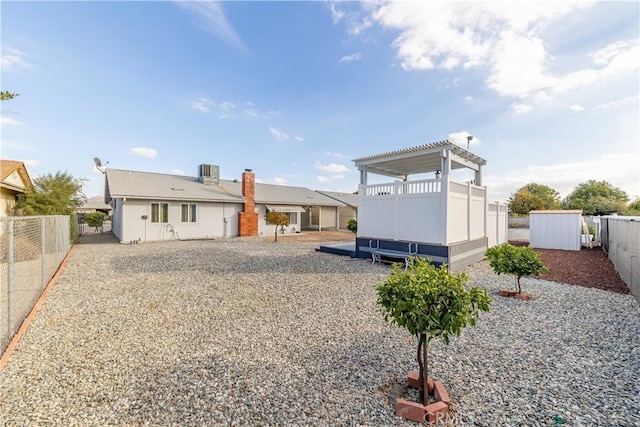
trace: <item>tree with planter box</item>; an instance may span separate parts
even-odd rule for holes
[[[540,259],[538,253],[534,251],[531,246],[523,246],[517,247],[509,243],[506,243],[489,248],[486,252],[490,265],[498,275],[504,273],[514,275],[516,280],[516,294],[522,294],[520,279],[527,276],[545,274],[548,270]]]
[[[459,335],[462,329],[468,325],[474,326],[480,311],[489,311],[491,300],[486,290],[474,287],[468,290],[465,286],[469,278],[463,273],[451,273],[445,263],[438,268],[427,259],[414,257],[406,271],[398,264],[394,264],[392,272],[384,283],[377,288],[377,304],[381,307],[385,320],[407,329],[418,340],[417,357],[419,368],[418,385],[420,400],[425,407],[429,404],[428,369],[428,345],[433,338],[440,338],[447,346],[452,335]]]

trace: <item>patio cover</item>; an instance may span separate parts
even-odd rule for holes
[[[276,212],[282,212],[286,213],[293,212],[306,212],[306,211],[303,207],[299,206],[283,205],[266,205],[266,207],[269,211]]]
[[[486,160],[447,140],[423,145],[360,158],[352,160],[360,171],[404,179],[413,174],[433,172],[443,169],[443,158],[450,156],[452,169],[468,168],[478,172],[482,166],[486,164]]]

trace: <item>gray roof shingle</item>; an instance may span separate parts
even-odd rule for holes
[[[336,192],[316,190],[317,192],[337,200],[347,205],[352,207],[357,208],[358,204],[358,195],[356,194],[345,192]]]
[[[218,184],[204,184],[198,181],[197,177],[111,169],[106,169],[106,186],[107,200],[116,197],[126,197],[144,199],[238,202],[243,204],[242,187],[241,181],[220,180]],[[261,204],[300,205],[304,207],[309,206],[345,206],[342,202],[307,188],[301,187],[255,183],[255,202]]]

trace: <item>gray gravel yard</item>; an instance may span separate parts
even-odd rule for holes
[[[405,372],[416,369],[415,340],[405,331],[384,323],[375,303],[375,288],[390,272],[389,266],[314,251],[317,243],[274,243],[267,239],[247,238],[120,245],[109,234],[85,236],[0,376],[0,421],[9,426],[132,426],[302,425],[351,426],[416,425],[395,416],[388,394],[405,383]],[[472,285],[486,287],[494,299],[491,312],[482,314],[476,328],[468,328],[447,347],[435,342],[430,351],[431,374],[447,386],[453,402],[453,426],[551,426],[561,417],[570,426],[640,426],[640,307],[632,296],[525,278],[522,288],[536,299],[526,302],[497,296],[498,288],[513,288],[513,277],[495,275],[484,261],[467,269]]]

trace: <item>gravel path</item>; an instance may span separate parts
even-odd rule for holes
[[[375,305],[375,287],[388,275],[390,267],[318,252],[312,243],[277,243],[261,239],[239,239],[121,245],[111,241],[98,244],[105,236],[94,236],[77,246],[72,258],[4,370],[0,374],[0,421],[9,426],[57,425],[66,426],[142,425],[211,426],[219,425],[412,426],[412,422],[395,417],[389,402],[389,392],[405,384],[405,371],[416,369],[414,339],[403,330],[384,323]],[[476,328],[468,328],[447,347],[435,342],[430,348],[431,374],[446,385],[454,403],[454,426],[552,426],[557,415],[573,426],[640,426],[640,310],[633,296],[525,278],[522,289],[537,298],[527,303],[497,296],[497,289],[514,286],[512,277],[494,275],[484,261],[467,269],[473,285],[487,287],[494,300],[491,313],[483,313]]]

